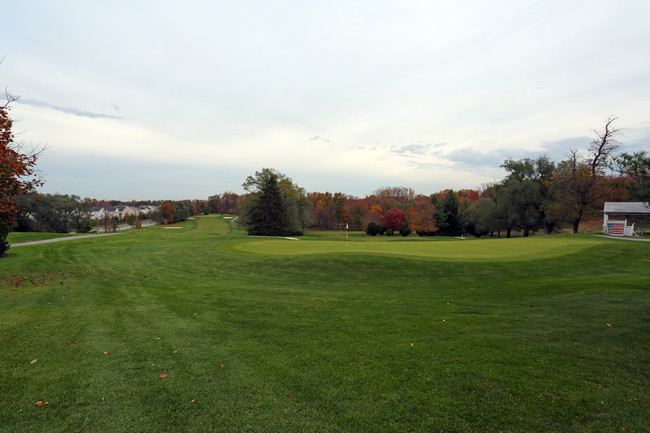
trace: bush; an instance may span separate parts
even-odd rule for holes
[[[373,222],[369,223],[366,230],[366,234],[373,236],[377,236],[375,235],[380,234],[384,231],[384,229],[382,225],[377,223]]]
[[[411,232],[411,231],[410,227],[406,224],[404,224],[399,227],[399,233],[404,237],[408,236]]]
[[[385,232],[386,236],[393,236],[394,233],[392,229],[390,228],[388,228]]]

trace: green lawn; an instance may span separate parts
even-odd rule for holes
[[[12,248],[0,263],[0,432],[164,432],[168,431],[263,432],[622,432],[650,432],[650,243],[617,241],[589,236],[537,236],[526,239],[473,240],[369,237],[352,232],[346,247],[344,232],[309,233],[300,240],[251,238],[221,218],[208,216],[178,224],[180,230],[156,227],[115,236]]]

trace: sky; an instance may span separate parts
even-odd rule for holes
[[[201,199],[228,191],[241,193],[245,178],[264,168],[274,168],[308,191],[339,192],[363,197],[384,186],[404,186],[426,195],[448,188],[472,188],[503,179],[502,161],[544,155],[560,162],[571,150],[586,149],[609,117],[615,117],[622,151],[650,150],[650,4],[647,0],[503,1],[495,0],[431,1],[219,1],[113,1],[109,2],[20,0],[3,6],[3,30],[0,39],[0,85],[21,99],[11,104],[15,134],[26,146],[46,147],[37,163],[46,183],[40,191],[116,200]]]

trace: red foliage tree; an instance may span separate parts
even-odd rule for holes
[[[22,153],[20,145],[15,143],[12,131],[13,122],[9,116],[9,104],[17,99],[7,94],[7,102],[0,109],[0,255],[8,249],[7,236],[9,227],[13,222],[20,209],[14,200],[18,196],[25,196],[43,183],[35,174],[35,168],[38,152],[33,151],[29,154]]]
[[[383,218],[382,223],[384,227],[389,228],[395,232],[399,231],[399,227],[407,223],[406,213],[400,209],[394,208],[386,213]]]
[[[168,200],[163,202],[160,206],[158,211],[161,217],[163,224],[170,224],[174,222],[174,214],[176,209],[171,201]]]

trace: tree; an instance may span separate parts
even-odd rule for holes
[[[614,153],[621,144],[614,138],[621,132],[612,125],[617,118],[611,117],[606,120],[603,130],[599,131],[593,130],[597,137],[590,145],[586,157],[580,157],[577,151],[571,150],[568,159],[560,163],[557,181],[563,191],[562,201],[573,229],[573,233],[578,233],[579,225],[585,213],[594,207],[599,207],[606,196],[607,190],[602,183],[605,171],[609,166]]]
[[[90,203],[90,199],[87,198],[82,201],[77,201],[77,205],[73,211],[71,218],[71,225],[74,230],[78,233],[87,233],[92,229],[91,210],[92,207]]]
[[[628,199],[632,201],[642,201],[646,202],[650,201],[650,154],[646,151],[640,151],[633,154],[623,153],[614,159],[614,164],[617,171],[627,179],[626,187],[628,191]]]
[[[308,196],[312,206],[312,221],[316,228],[321,229],[328,229],[330,230],[334,228],[335,218],[335,205],[333,197],[331,193],[328,192],[324,193],[310,193]]]
[[[469,229],[468,233],[478,237],[489,233],[498,232],[500,236],[500,231],[502,228],[499,224],[499,220],[496,213],[498,212],[496,202],[490,197],[485,197],[474,202],[469,206],[467,217]]]
[[[261,172],[256,172],[254,176],[248,176],[243,185],[245,191],[249,192],[249,196],[244,200],[240,200],[240,213],[243,225],[248,231],[249,235],[276,236],[301,235],[304,228],[310,221],[310,203],[306,196],[304,189],[295,185],[291,179],[273,169],[263,168]]]
[[[504,189],[502,190],[505,199],[510,201],[511,211],[516,214],[515,224],[524,231],[524,236],[527,236],[530,230],[542,226],[546,234],[552,233],[560,218],[552,205],[554,201],[554,194],[556,189],[552,180],[556,172],[555,163],[551,161],[545,156],[541,156],[536,159],[506,160],[502,166],[509,172],[503,183]]]
[[[17,197],[26,195],[44,183],[35,175],[35,166],[39,152],[34,150],[28,153],[23,153],[21,145],[15,143],[12,131],[13,122],[9,116],[10,104],[18,99],[6,93],[6,103],[0,107],[0,255],[10,248],[6,240],[10,225],[13,223],[20,209],[15,200]]]
[[[89,232],[92,226],[91,211],[92,201],[87,198],[82,201],[78,195],[46,194],[38,195],[33,193],[21,197],[17,197],[16,201],[21,208],[11,229],[15,231],[30,232],[50,232],[67,233],[70,228],[79,233]]]
[[[449,190],[439,206],[436,206],[436,220],[439,228],[438,233],[442,235],[453,236],[458,236],[462,234],[462,226],[460,218],[460,202],[457,195],[453,190]]]
[[[394,232],[398,231],[400,226],[405,225],[407,221],[406,217],[406,213],[400,209],[395,208],[388,211],[384,216],[382,220],[383,227],[390,229]]]
[[[433,235],[437,229],[435,217],[435,208],[430,198],[425,196],[418,196],[413,199],[413,204],[407,211],[410,228],[416,232],[420,236],[424,236]]]
[[[162,202],[158,209],[158,214],[163,225],[164,224],[170,224],[175,221],[174,216],[176,209],[174,205],[171,201],[167,200]]]

